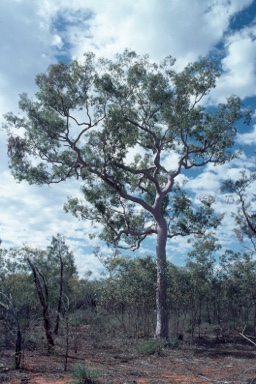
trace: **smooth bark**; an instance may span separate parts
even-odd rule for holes
[[[167,289],[166,266],[167,263],[166,258],[166,253],[167,231],[167,226],[166,222],[163,217],[162,220],[158,223],[157,228],[156,252],[157,272],[157,278],[156,301],[157,314],[156,335],[157,338],[168,338],[168,332],[169,334],[168,325],[168,316],[167,293]]]

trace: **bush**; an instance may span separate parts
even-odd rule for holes
[[[162,351],[166,344],[166,340],[149,339],[137,345],[136,348],[140,353],[143,353],[151,355],[154,354],[160,354],[161,350]]]
[[[174,340],[169,338],[166,340],[165,341],[164,345],[165,347],[174,348],[178,346],[178,340]],[[181,342],[183,340],[183,336],[181,334],[180,339]]]
[[[72,383],[75,384],[93,384],[97,383],[97,380],[100,375],[100,371],[98,369],[88,368],[86,366],[79,364],[74,367],[71,372],[73,377],[76,380]]]

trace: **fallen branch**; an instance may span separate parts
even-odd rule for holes
[[[245,336],[243,333],[239,333],[239,335],[241,335],[243,337],[255,346],[256,346],[256,343],[252,341],[249,337]]]
[[[198,375],[198,377],[200,377],[204,379],[204,380],[211,381],[211,383],[215,382],[214,383],[224,384],[228,384],[228,381],[224,380],[226,381],[220,380],[209,378],[203,375]]]

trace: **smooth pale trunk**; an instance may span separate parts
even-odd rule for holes
[[[158,220],[157,229],[156,251],[157,271],[157,279],[156,302],[157,315],[156,334],[156,338],[168,338],[169,334],[168,327],[168,319],[167,296],[167,286],[166,271],[167,267],[166,258],[167,229],[167,225],[165,220],[162,216],[161,220]]]

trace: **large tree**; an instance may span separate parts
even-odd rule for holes
[[[231,149],[236,132],[234,122],[241,118],[240,101],[237,97],[228,98],[227,103],[206,110],[201,100],[215,85],[215,81],[219,74],[215,62],[205,59],[189,65],[180,72],[174,70],[174,61],[170,56],[159,64],[152,63],[147,56],[138,56],[134,52],[126,51],[114,60],[98,59],[91,53],[84,54],[84,62],[74,61],[68,64],[62,63],[50,66],[47,73],[38,75],[35,81],[40,89],[33,100],[23,93],[20,98],[20,108],[23,112],[21,117],[10,113],[6,115],[8,128],[22,128],[20,136],[11,129],[8,148],[13,175],[18,181],[26,180],[31,184],[44,184],[59,183],[72,177],[79,178],[83,184],[84,202],[71,198],[65,208],[84,220],[88,219],[101,224],[102,231],[99,237],[116,246],[122,246],[126,243],[132,249],[139,247],[142,241],[150,235],[156,235],[157,283],[157,316],[156,337],[168,337],[168,317],[166,291],[166,249],[167,239],[178,235],[183,236],[201,232],[207,227],[217,225],[218,220],[213,214],[212,206],[213,200],[202,197],[201,204],[193,205],[191,200],[177,184],[177,178],[185,170],[201,167],[209,163],[223,164],[232,157]]]

